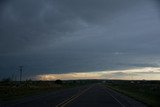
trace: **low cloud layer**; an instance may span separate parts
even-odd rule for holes
[[[129,69],[133,69],[137,67],[160,67],[159,55],[160,53],[159,47],[160,43],[159,30],[160,26],[159,3],[157,0],[136,0],[132,1],[124,0],[119,1],[119,0],[68,0],[27,0],[2,0],[0,3],[0,65],[0,78],[18,75],[18,65],[24,65],[24,79],[43,74],[71,73],[76,72],[89,72],[109,70]]]

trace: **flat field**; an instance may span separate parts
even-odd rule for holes
[[[64,89],[69,88],[76,87],[89,84],[93,83],[96,81],[91,81],[85,80],[87,81],[83,80],[84,81],[79,80],[75,81],[76,80],[70,80],[66,81],[58,81],[57,83],[54,81],[25,81],[19,82],[15,81],[5,82],[0,82],[0,99],[1,101],[12,100],[20,99],[24,97],[40,94],[51,92]]]
[[[118,81],[107,81],[106,83],[107,87],[109,87],[117,91],[127,95],[135,99],[145,103],[146,104],[150,107],[160,107],[160,81],[120,81],[116,80]]]

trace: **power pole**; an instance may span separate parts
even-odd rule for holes
[[[22,76],[23,66],[19,66],[20,76],[20,83],[22,80]]]

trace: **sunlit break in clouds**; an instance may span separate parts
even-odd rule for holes
[[[38,75],[35,77],[33,77],[33,79],[40,80],[54,80],[59,79],[68,80],[72,79],[70,80],[81,79],[108,79],[125,80],[160,80],[160,68],[145,67],[145,68],[130,69],[126,70],[107,71],[88,72],[82,73],[75,73],[59,74],[48,74]]]
[[[19,66],[23,66],[22,80],[30,79],[43,80],[68,79],[132,79],[147,79],[156,80],[160,78],[159,74],[160,62],[160,7],[160,2],[157,0],[1,0],[0,3],[0,79],[11,77],[14,80],[18,80],[19,76]],[[146,71],[149,67],[152,72]]]

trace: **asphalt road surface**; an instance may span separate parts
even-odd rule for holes
[[[73,88],[71,89],[67,89],[55,92],[37,96],[25,98],[18,101],[10,102],[5,102],[1,103],[0,107],[146,107],[145,105],[128,97],[109,89],[104,86],[100,84],[96,84],[94,85],[86,86]]]

